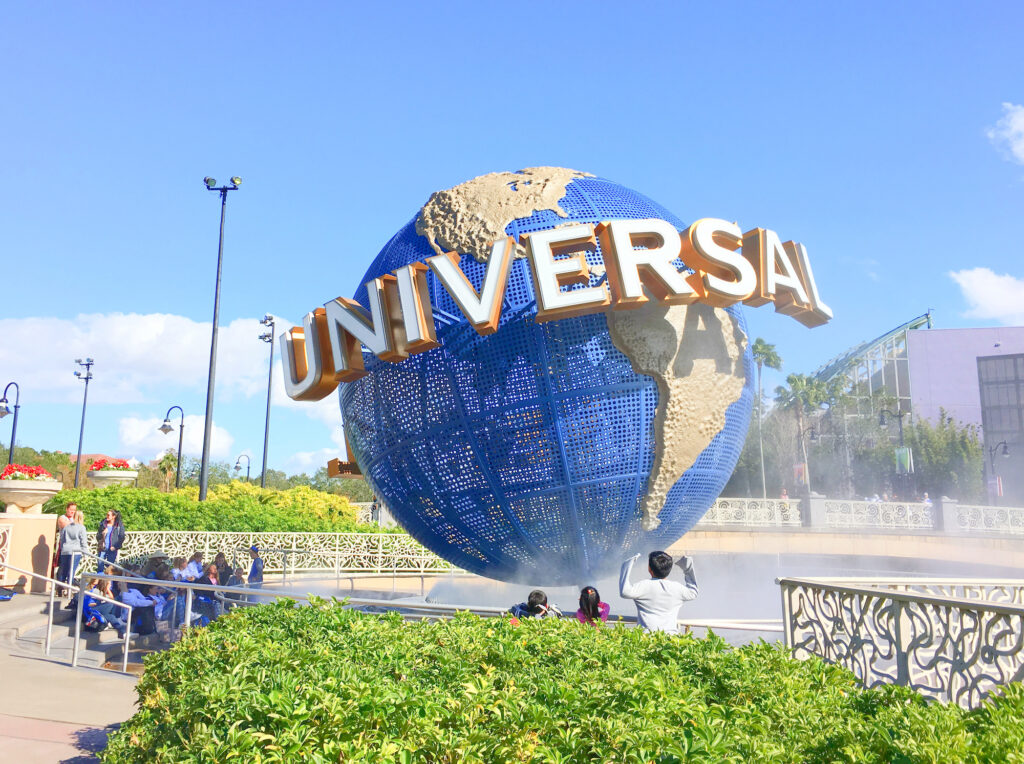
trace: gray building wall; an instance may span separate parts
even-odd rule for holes
[[[910,376],[912,409],[915,417],[938,421],[940,407],[961,423],[982,426],[982,418],[978,376],[977,357],[1024,353],[1024,327],[998,327],[994,328],[949,329],[921,329],[908,332],[908,355]]]

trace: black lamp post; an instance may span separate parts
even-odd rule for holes
[[[263,449],[261,481],[261,489],[266,487],[267,460],[269,436],[269,422],[271,402],[271,392],[273,365],[274,344],[274,333],[275,323],[273,317],[267,314],[260,323],[268,327],[268,331],[260,335],[259,339],[269,344],[269,360],[265,431]]]
[[[227,195],[229,191],[237,190],[242,180],[236,176],[230,179],[231,185],[216,187],[216,180],[210,177],[203,178],[208,190],[218,192],[221,197],[221,210],[215,292],[215,300],[212,327],[211,346],[205,414],[204,431],[199,484],[199,500],[204,501],[207,496],[209,456],[212,432],[212,422],[219,315],[220,292],[222,268],[224,229]]]
[[[800,434],[801,438],[805,435],[807,435],[808,441],[813,444],[818,442],[818,434],[815,427],[811,426],[801,431]],[[807,460],[804,464],[804,471],[805,469],[804,480],[809,497],[811,491],[809,460],[809,454]]]
[[[85,368],[85,373],[76,370],[73,374],[85,383],[81,421],[75,472],[74,486],[76,489],[79,485],[81,458],[88,390],[89,381],[94,377],[91,373],[91,367],[95,364],[92,358],[86,358],[84,362],[80,359],[75,359],[75,363]]]
[[[899,425],[899,431],[900,447],[904,447],[904,441],[903,418],[909,414],[901,409],[895,414],[887,409],[882,409],[879,414],[879,427],[886,427],[887,423],[887,418],[897,418]]]
[[[179,438],[175,476],[175,489],[180,487],[181,464],[184,422],[184,414],[181,406],[171,406],[168,410],[163,423],[158,429],[165,434],[169,434],[173,429],[169,419],[172,411],[176,408],[180,413]]]
[[[13,457],[18,419],[18,414],[20,407],[20,387],[17,383],[12,381],[5,387],[3,396],[0,400],[0,419],[11,413],[7,398],[8,392],[11,386],[15,387],[16,395],[13,410],[14,419],[12,425],[12,432],[9,453],[8,465],[13,464]]]
[[[240,462],[242,458],[246,458],[246,483],[250,482],[250,476],[251,460],[248,454],[242,454],[236,459],[236,463],[233,469],[238,473],[241,469]]]
[[[998,479],[995,467],[995,455],[998,453],[1002,458],[1007,459],[1011,456],[1008,446],[1007,441],[1003,440],[993,446],[987,448],[990,464],[990,474],[992,478]],[[996,495],[995,499],[999,499]]]

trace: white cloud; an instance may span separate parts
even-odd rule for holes
[[[174,431],[165,435],[158,429],[164,420],[157,418],[123,417],[118,422],[119,442],[125,452],[130,452],[145,460],[151,460],[166,451],[171,450],[176,453],[178,436],[178,419],[173,419]],[[184,422],[183,454],[196,457],[201,456],[204,425],[204,417],[195,415],[185,417]],[[212,427],[211,458],[221,460],[230,458],[234,439],[228,431],[214,423]]]
[[[1004,325],[1024,325],[1024,279],[1020,279],[1008,274],[997,274],[988,268],[979,267],[949,273],[950,277],[958,284],[970,309],[963,315],[974,318],[995,320]]]
[[[1007,158],[1020,164],[1024,164],[1024,106],[1005,102],[1001,105],[1003,109],[1003,117],[997,122],[995,126],[987,130],[986,134],[991,143]]]
[[[73,376],[75,358],[95,358],[94,379],[90,386],[90,400],[100,403],[132,403],[149,401],[153,392],[170,388],[204,390],[208,371],[211,324],[172,314],[110,314],[79,315],[75,319],[39,318],[0,319],[0,366],[32,389],[36,400],[46,402],[72,402],[81,396],[81,385]],[[217,369],[217,395],[229,399],[236,395],[248,397],[265,390],[267,346],[257,339],[262,328],[255,319],[237,319],[219,329]]]

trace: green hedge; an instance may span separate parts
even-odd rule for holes
[[[113,486],[101,489],[62,490],[43,506],[45,512],[62,513],[67,503],[74,500],[84,513],[87,529],[95,531],[108,510],[120,510],[127,531],[176,530],[253,532],[281,531],[304,532],[354,531],[380,531],[377,526],[356,524],[356,510],[345,497],[327,494],[304,486],[284,490],[262,489],[255,485],[237,482],[211,487],[206,501],[198,502],[198,489],[188,488],[172,493],[162,493],[156,489]]]
[[[762,643],[732,650],[719,638],[670,637],[615,627],[597,629],[570,621],[528,621],[518,626],[464,614],[447,623],[403,622],[398,615],[372,616],[319,601],[302,609],[285,603],[239,611],[189,635],[171,650],[149,657],[137,688],[140,710],[114,734],[101,758],[106,762],[244,761],[555,762],[1024,762],[1024,692],[1019,684],[1010,687],[1005,698],[968,713],[954,706],[928,703],[908,689],[891,686],[863,691],[848,671],[816,660],[793,661],[781,646]]]

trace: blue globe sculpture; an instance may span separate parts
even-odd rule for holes
[[[725,310],[742,333],[737,361],[739,392],[724,410],[724,423],[686,471],[671,478],[655,527],[644,529],[643,513],[662,439],[670,435],[658,429],[659,383],[653,376],[635,371],[631,359],[614,342],[606,313],[535,323],[536,303],[527,260],[513,261],[498,331],[479,336],[432,273],[428,278],[440,347],[391,364],[365,354],[366,376],[341,386],[340,398],[347,439],[369,484],[405,529],[424,546],[466,571],[501,580],[580,585],[614,572],[626,556],[668,547],[694,526],[718,496],[733,471],[746,435],[754,393],[751,355],[738,305]],[[579,173],[566,183],[556,209],[540,209],[508,223],[504,232],[514,237],[574,221],[588,223],[627,218],[662,218],[683,231],[685,224],[651,199],[613,182]],[[383,247],[360,283],[437,254],[427,237],[418,233],[415,217]],[[477,289],[487,265],[464,255],[460,266]],[[594,284],[603,278],[600,248],[587,256]],[[366,307],[366,291],[361,286],[353,297]],[[680,403],[701,407],[700,399]]]

